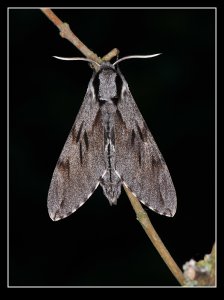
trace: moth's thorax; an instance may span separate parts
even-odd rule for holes
[[[104,101],[110,100],[117,96],[117,90],[115,78],[116,78],[117,74],[113,71],[109,69],[108,70],[106,69],[107,70],[102,70],[102,71],[99,75],[99,87],[98,96],[100,100],[106,100]]]
[[[104,103],[108,102],[116,104],[117,100],[120,95],[120,83],[121,79],[118,77],[120,77],[114,67],[110,64],[108,64],[104,63],[101,68],[99,72],[96,75],[93,83],[95,91],[95,93],[100,104],[104,104]]]

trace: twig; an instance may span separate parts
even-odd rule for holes
[[[114,57],[115,57],[119,54],[119,50],[117,48],[113,48],[115,49],[112,49],[109,53],[104,56],[103,56],[102,60],[105,61],[109,61]]]
[[[78,37],[70,30],[69,24],[62,22],[54,13],[51,9],[47,8],[41,8],[42,12],[57,26],[60,31],[60,34],[62,38],[66,38],[69,41],[86,57],[95,61],[100,64],[102,63],[102,60],[94,53],[80,41]]]
[[[158,235],[153,226],[146,212],[145,212],[137,198],[133,196],[129,189],[124,186],[124,188],[127,194],[133,208],[136,214],[138,220],[142,226],[147,235],[150,239],[153,244],[170,270],[177,280],[181,285],[184,285],[184,281],[185,279],[182,272],[175,262]]]
[[[118,49],[115,48],[112,50],[106,55],[102,59],[99,57],[84,44],[71,30],[69,26],[69,24],[62,22],[54,13],[51,9],[47,8],[41,8],[41,10],[53,23],[53,24],[57,26],[60,31],[61,38],[65,38],[69,41],[86,57],[98,63],[99,64],[101,64],[103,60],[108,61],[113,57],[117,56],[118,52],[119,53]],[[96,66],[93,67],[96,68]]]
[[[156,232],[151,223],[147,214],[142,207],[140,203],[126,187],[124,187],[127,194],[132,205],[132,206],[136,213],[137,219],[140,223],[153,244],[177,280],[181,285],[184,285],[184,278],[183,274],[171,256]],[[67,39],[88,58],[93,60],[100,64],[104,61],[110,61],[114,57],[118,55],[119,51],[116,47],[112,50],[101,59],[81,42],[78,38],[70,29],[68,24],[61,21],[50,9],[46,8],[41,8],[42,12],[59,28],[61,36]]]

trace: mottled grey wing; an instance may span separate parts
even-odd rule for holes
[[[48,209],[51,219],[55,221],[66,217],[79,208],[90,196],[99,184],[99,181],[105,169],[103,142],[103,130],[98,102],[97,103],[91,81],[90,82],[84,100],[70,133],[65,144],[54,171],[48,194]]]
[[[116,168],[116,170],[120,175],[122,181],[141,202],[151,209],[160,214],[167,216],[173,216],[176,211],[177,202],[175,189],[166,164],[142,116],[129,90],[127,83],[121,74],[124,84],[122,90],[121,98],[118,102],[118,108],[116,118],[115,127]]]

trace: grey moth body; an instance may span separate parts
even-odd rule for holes
[[[124,77],[118,68],[108,62],[103,62],[98,72],[94,72],[88,86],[84,100],[65,144],[54,171],[48,194],[48,209],[51,219],[55,221],[66,217],[77,210],[92,194],[100,184],[110,204],[116,204],[121,192],[121,186],[125,185],[143,204],[158,213],[167,216],[173,216],[176,211],[176,195],[172,180],[165,162],[140,112],[132,96],[127,83]]]

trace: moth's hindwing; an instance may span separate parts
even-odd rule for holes
[[[65,144],[54,171],[48,194],[48,209],[51,219],[55,221],[66,217],[79,208],[91,195],[98,185],[101,177],[105,170],[103,136],[103,131],[99,107],[92,85],[92,81],[90,81],[84,100],[70,133]]]
[[[116,165],[116,170],[120,176],[122,181],[141,202],[148,207],[158,213],[170,217],[175,214],[177,205],[176,192],[169,172],[166,164],[137,106],[132,96],[127,83],[122,74],[120,73],[123,83],[121,96],[118,102],[115,125]]]

